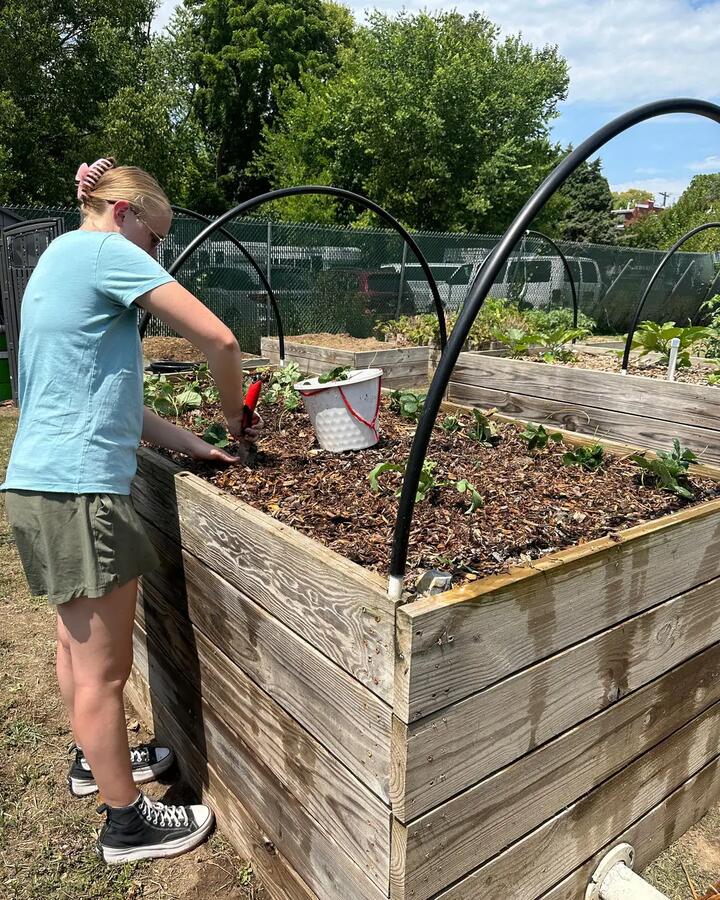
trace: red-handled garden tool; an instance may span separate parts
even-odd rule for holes
[[[250,385],[244,400],[244,405],[242,417],[242,429],[243,433],[248,428],[252,426],[255,410],[258,401],[262,386],[262,382],[258,376],[255,377]]]

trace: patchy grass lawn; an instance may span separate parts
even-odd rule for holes
[[[4,900],[124,900],[131,898],[156,898],[160,900],[249,900],[265,896],[256,884],[250,866],[236,856],[227,843],[217,834],[196,851],[173,860],[137,863],[112,868],[100,862],[94,852],[94,838],[104,819],[96,814],[97,798],[73,799],[68,792],[65,779],[70,759],[66,752],[71,740],[54,675],[55,613],[44,600],[30,597],[4,512],[4,503],[0,502],[0,811],[0,897]],[[0,406],[0,482],[4,473],[16,423],[14,409]],[[177,802],[188,801],[191,796],[182,785],[145,785],[148,795]],[[146,733],[129,708],[129,724],[140,740]]]

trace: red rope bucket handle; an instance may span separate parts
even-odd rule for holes
[[[376,440],[380,439],[376,425],[379,413],[381,400],[381,390],[382,374],[378,378],[378,385],[376,405],[373,417],[370,421],[365,420],[351,405],[345,396],[342,387],[336,385],[344,404],[350,415],[358,421],[371,429]],[[316,391],[300,391],[301,396],[310,396],[318,392]]]

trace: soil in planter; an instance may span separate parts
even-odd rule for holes
[[[357,352],[388,349],[394,349],[395,343],[380,341],[373,338],[356,338],[347,333],[334,334],[330,333],[313,333],[300,335],[286,336],[285,341],[289,343],[306,344],[327,348],[347,350]]]
[[[621,358],[613,353],[594,354],[578,352],[573,360],[566,362],[557,361],[551,364],[621,374]],[[675,375],[675,381],[683,383],[702,384],[708,384],[707,378],[716,368],[711,366],[706,367],[695,364],[690,368],[677,368]],[[628,370],[628,374],[664,380],[667,380],[667,366],[637,360],[631,358]]]
[[[195,362],[207,362],[204,354],[190,342],[184,338],[161,337],[148,337],[143,339],[142,346],[144,356],[150,360],[165,360]],[[244,358],[251,358],[254,354],[243,352],[240,355]]]
[[[517,426],[498,423],[499,439],[495,447],[481,447],[462,432],[449,435],[436,426],[427,458],[436,462],[435,478],[453,483],[435,489],[416,507],[409,550],[407,586],[425,569],[438,568],[453,572],[458,582],[507,570],[511,565],[526,564],[548,553],[603,536],[683,508],[691,502],[653,486],[649,478],[643,486],[638,467],[627,458],[609,457],[601,469],[593,473],[561,463],[565,445],[551,442],[545,450],[529,452]],[[170,453],[165,454],[182,466],[260,510],[310,536],[361,565],[385,574],[388,570],[400,477],[394,472],[381,477],[382,491],[373,494],[367,475],[380,462],[405,463],[416,426],[390,411],[385,400],[381,413],[381,441],[375,448],[333,455],[318,448],[308,416],[302,412],[282,412],[276,407],[260,407],[266,426],[249,466],[220,468]],[[694,476],[689,480],[697,502],[720,496],[720,483]],[[457,492],[455,481],[468,478],[483,498],[485,506],[468,515],[469,495]],[[193,413],[177,421],[201,434],[204,428],[193,427]],[[222,420],[218,409],[204,409],[201,415]],[[465,425],[470,417],[459,417]]]

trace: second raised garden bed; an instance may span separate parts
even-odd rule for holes
[[[497,449],[476,447],[460,465],[449,449],[466,438],[439,430],[431,452],[447,478],[472,477],[487,503],[472,520],[458,491],[444,532],[442,507],[420,503],[410,557],[415,568],[442,554],[465,581],[440,595],[389,600],[377,561],[386,557],[395,498],[368,493],[367,470],[392,451],[400,458],[409,429],[385,411],[384,444],[375,450],[326,459],[315,448],[303,413],[268,415],[268,446],[257,467],[220,473],[198,465],[194,475],[153,451],[141,450],[133,498],[162,557],[162,567],[143,580],[130,696],[164,740],[173,741],[187,777],[216,808],[221,829],[252,863],[271,898],[440,900],[577,900],[607,846],[629,839],[643,866],[700,817],[720,796],[720,578],[720,471],[699,466],[696,506],[635,486],[596,503],[588,472],[552,485],[555,507],[538,499],[538,456],[522,450],[514,427],[504,424],[507,451],[493,489],[483,481]],[[439,546],[462,517],[466,565],[459,566],[453,545]],[[308,501],[316,485],[333,486],[341,500],[328,506]],[[527,534],[543,534],[549,521],[562,549],[533,544]],[[631,508],[642,499],[661,517],[649,522]],[[561,445],[552,444],[540,453],[552,471]],[[441,518],[423,556],[424,524]],[[629,462],[615,461],[610,470],[623,482]],[[583,436],[563,435],[570,448],[589,444]],[[332,549],[377,562],[361,565]],[[526,564],[505,570],[515,551]],[[573,546],[573,530],[581,529],[587,542]],[[624,456],[628,449],[608,444],[608,451]],[[449,409],[466,423],[467,410]]]

